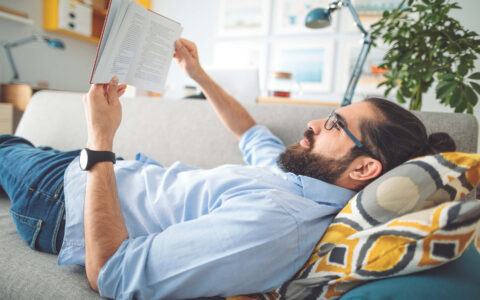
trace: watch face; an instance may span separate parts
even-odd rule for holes
[[[86,149],[82,149],[80,153],[80,165],[81,169],[85,170],[87,166],[88,162],[88,154]]]

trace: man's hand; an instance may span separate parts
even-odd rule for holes
[[[190,77],[196,81],[198,81],[205,73],[199,62],[199,58],[196,46],[193,42],[182,38],[175,41],[175,51],[174,56],[177,60],[179,65],[184,72]]]
[[[122,116],[122,111],[119,97],[125,92],[126,84],[118,85],[118,78],[114,77],[109,84],[96,84],[92,85],[88,93],[83,98],[87,123],[88,139],[87,147],[93,150],[97,150],[112,151],[114,136],[120,124]]]

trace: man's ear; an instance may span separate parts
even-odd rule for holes
[[[349,172],[348,176],[353,180],[362,181],[366,181],[374,179],[380,175],[382,171],[382,166],[381,162],[370,157],[361,156],[357,161],[352,164],[355,167]]]

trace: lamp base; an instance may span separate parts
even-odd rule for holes
[[[5,102],[12,103],[16,110],[24,111],[28,104],[32,95],[32,88],[27,84],[1,84],[0,101]]]

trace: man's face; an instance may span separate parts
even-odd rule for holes
[[[351,151],[356,145],[341,127],[336,126],[329,130],[325,129],[324,125],[328,118],[323,119],[313,120],[308,123],[308,129],[304,135],[304,139],[288,148],[279,158],[278,162],[280,166],[284,171],[291,172],[298,175],[303,175],[319,179],[329,183],[336,184],[338,180],[349,168],[358,156]],[[360,129],[361,121],[365,119],[372,119],[375,113],[371,105],[365,102],[361,102],[337,109],[335,112],[342,120],[343,125],[347,127],[357,139],[361,140],[362,138]]]

